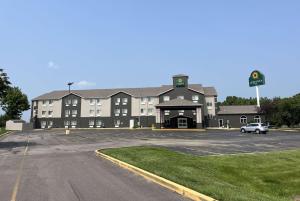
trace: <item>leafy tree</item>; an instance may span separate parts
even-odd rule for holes
[[[5,73],[3,69],[0,68],[0,103],[1,101],[6,94],[8,89],[10,88],[10,84],[11,84],[9,80],[9,78],[6,73]]]
[[[7,116],[11,119],[20,119],[23,111],[30,109],[30,107],[28,99],[26,95],[22,93],[20,89],[17,87],[12,87],[8,89],[5,97],[3,98],[2,103],[2,108],[6,113]]]

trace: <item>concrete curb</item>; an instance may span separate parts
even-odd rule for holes
[[[182,132],[204,132],[207,130],[203,129],[152,129],[152,131],[167,131]]]
[[[6,132],[1,135],[0,136],[0,140],[2,140],[10,134],[12,133],[12,131],[8,131]]]
[[[156,175],[134,166],[114,158],[107,155],[101,152],[101,150],[96,150],[95,152],[97,156],[104,158],[118,165],[123,168],[142,176],[146,179],[156,183],[164,187],[181,195],[195,201],[218,201],[215,199],[210,197],[183,186],[181,185]]]

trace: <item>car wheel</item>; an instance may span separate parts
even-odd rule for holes
[[[256,129],[255,132],[256,134],[260,134],[261,133],[259,129]]]
[[[246,133],[246,130],[245,129],[241,129],[241,133]]]

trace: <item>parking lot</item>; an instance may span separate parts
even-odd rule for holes
[[[145,180],[102,159],[95,157],[94,149],[135,146],[163,146],[181,152],[198,155],[213,155],[247,153],[274,151],[300,148],[300,133],[288,132],[271,132],[267,135],[247,134],[242,134],[237,131],[223,131],[189,132],[138,130],[72,130],[70,135],[66,135],[64,130],[38,130],[30,132],[14,133],[0,141],[0,194],[1,200],[10,200],[15,193],[17,200],[57,200],[61,201],[68,200],[84,200],[88,201],[103,200],[185,200],[182,197]]]

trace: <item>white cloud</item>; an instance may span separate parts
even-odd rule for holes
[[[58,69],[59,67],[55,62],[51,61],[49,61],[48,64],[48,68],[53,69]]]
[[[96,84],[97,83],[86,81],[87,80],[83,80],[76,83],[77,86],[82,88],[87,87],[95,86]]]

